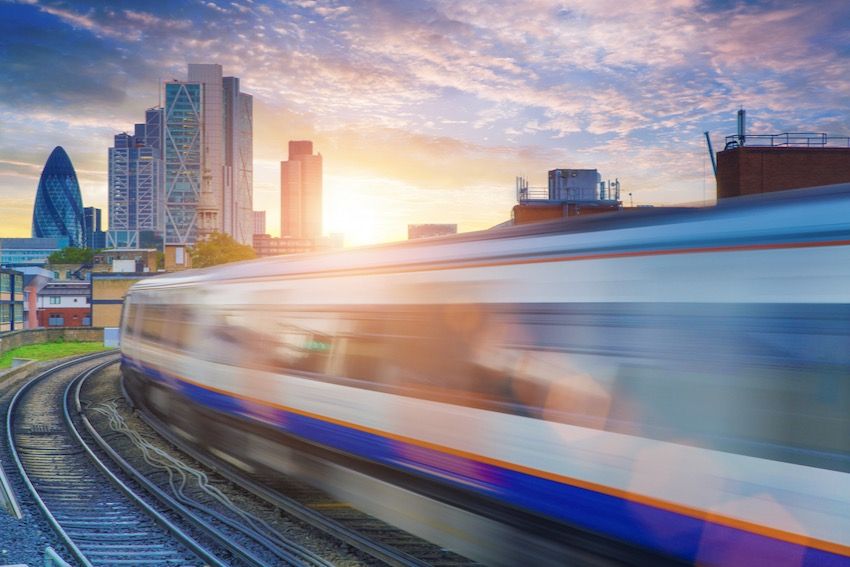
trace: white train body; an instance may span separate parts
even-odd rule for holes
[[[263,260],[155,278],[138,283],[127,298],[122,333],[123,365],[141,392],[148,383],[212,412],[404,475],[421,483],[467,494],[477,510],[490,506],[544,521],[548,529],[586,532],[670,558],[706,564],[850,565],[850,185],[738,202],[711,210],[592,218],[556,232],[535,227],[335,253]],[[274,467],[275,458],[243,447],[233,457]]]

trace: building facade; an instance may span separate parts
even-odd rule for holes
[[[254,231],[253,224],[253,97],[240,91],[240,80],[235,77],[223,77],[224,97],[224,151],[223,230],[240,243],[250,245]]]
[[[289,141],[289,159],[281,163],[281,237],[316,239],[321,238],[323,231],[322,221],[323,211],[322,193],[323,185],[322,158],[321,154],[313,154],[313,146],[311,141]]]
[[[431,223],[427,224],[408,224],[408,240],[451,235],[457,234],[457,224],[440,224]]]
[[[22,273],[14,270],[0,268],[0,332],[5,332],[17,330],[25,328],[24,303],[24,278]]]
[[[69,247],[69,238],[64,236],[57,238],[0,238],[0,266],[10,267],[30,265],[41,266],[47,263],[50,254]]]
[[[115,136],[115,147],[110,149],[110,228],[107,245],[116,248],[135,248],[159,245],[184,247],[215,231],[227,233],[241,243],[250,244],[253,231],[252,199],[253,183],[253,98],[239,89],[239,78],[222,76],[222,66],[214,64],[189,64],[187,80],[171,80],[162,84],[162,108],[147,109],[144,123],[136,124],[133,135],[123,133]]]
[[[100,208],[90,207],[84,207],[84,219],[85,241],[86,247],[96,249],[103,249],[106,245],[106,235],[102,228],[102,212]]]
[[[109,149],[109,202],[110,224],[106,243],[108,247],[136,247],[140,245],[141,234],[145,232],[156,234],[160,239],[163,231],[163,204],[164,184],[160,135],[161,131],[162,109],[153,108],[146,111],[145,123],[135,124],[134,136],[123,132],[115,136],[113,147]]]
[[[318,238],[302,238],[286,236],[284,237],[273,237],[267,234],[258,234],[253,236],[253,248],[258,257],[265,257],[312,252],[328,251],[342,247],[341,239],[337,238],[322,237]]]
[[[42,288],[38,295],[37,302],[37,318],[39,327],[72,327],[91,326],[91,318],[89,298],[91,293],[91,282],[52,282]]]
[[[34,207],[32,226],[32,237],[37,238],[54,238],[67,237],[70,246],[81,247],[85,245],[83,207],[78,180],[69,156],[61,146],[57,146],[51,153],[44,167],[39,182]]]
[[[266,234],[266,211],[253,211],[253,235],[257,235]]]

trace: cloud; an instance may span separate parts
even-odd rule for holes
[[[812,130],[849,134],[850,84],[847,80],[850,4],[838,1],[813,3],[664,0],[631,3],[620,0],[543,0],[482,2],[374,0],[351,2],[332,0],[199,0],[183,3],[82,0],[48,1],[29,4],[3,4],[0,30],[0,153],[6,161],[29,162],[28,152],[43,152],[60,141],[74,148],[84,169],[102,173],[112,133],[130,128],[158,98],[159,78],[184,77],[187,61],[219,62],[255,97],[255,156],[265,164],[256,185],[271,199],[278,182],[272,164],[284,157],[287,139],[311,138],[326,157],[328,176],[376,180],[386,195],[401,187],[398,206],[411,212],[431,195],[442,197],[474,187],[512,190],[514,174],[526,171],[539,185],[552,167],[598,167],[605,177],[620,177],[629,189],[664,202],[701,199],[705,154],[702,132],[711,129],[717,141],[734,128],[734,110],[746,105],[754,131]],[[474,209],[503,220],[502,202]],[[22,182],[21,166],[0,162],[0,170]],[[106,189],[92,172],[95,197]]]

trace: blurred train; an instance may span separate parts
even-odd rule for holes
[[[488,564],[564,564],[693,562],[705,565],[850,565],[850,184],[729,201],[709,209],[622,213],[329,253],[272,258],[156,277],[135,284],[126,298],[122,322],[122,366],[129,395],[162,417],[180,435],[245,470],[293,473],[397,524]]]

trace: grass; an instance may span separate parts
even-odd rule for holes
[[[13,349],[0,356],[0,369],[11,367],[12,358],[19,358],[32,359],[41,361],[54,359],[106,350],[102,342],[91,342],[60,341],[56,342],[44,343],[23,346]]]

